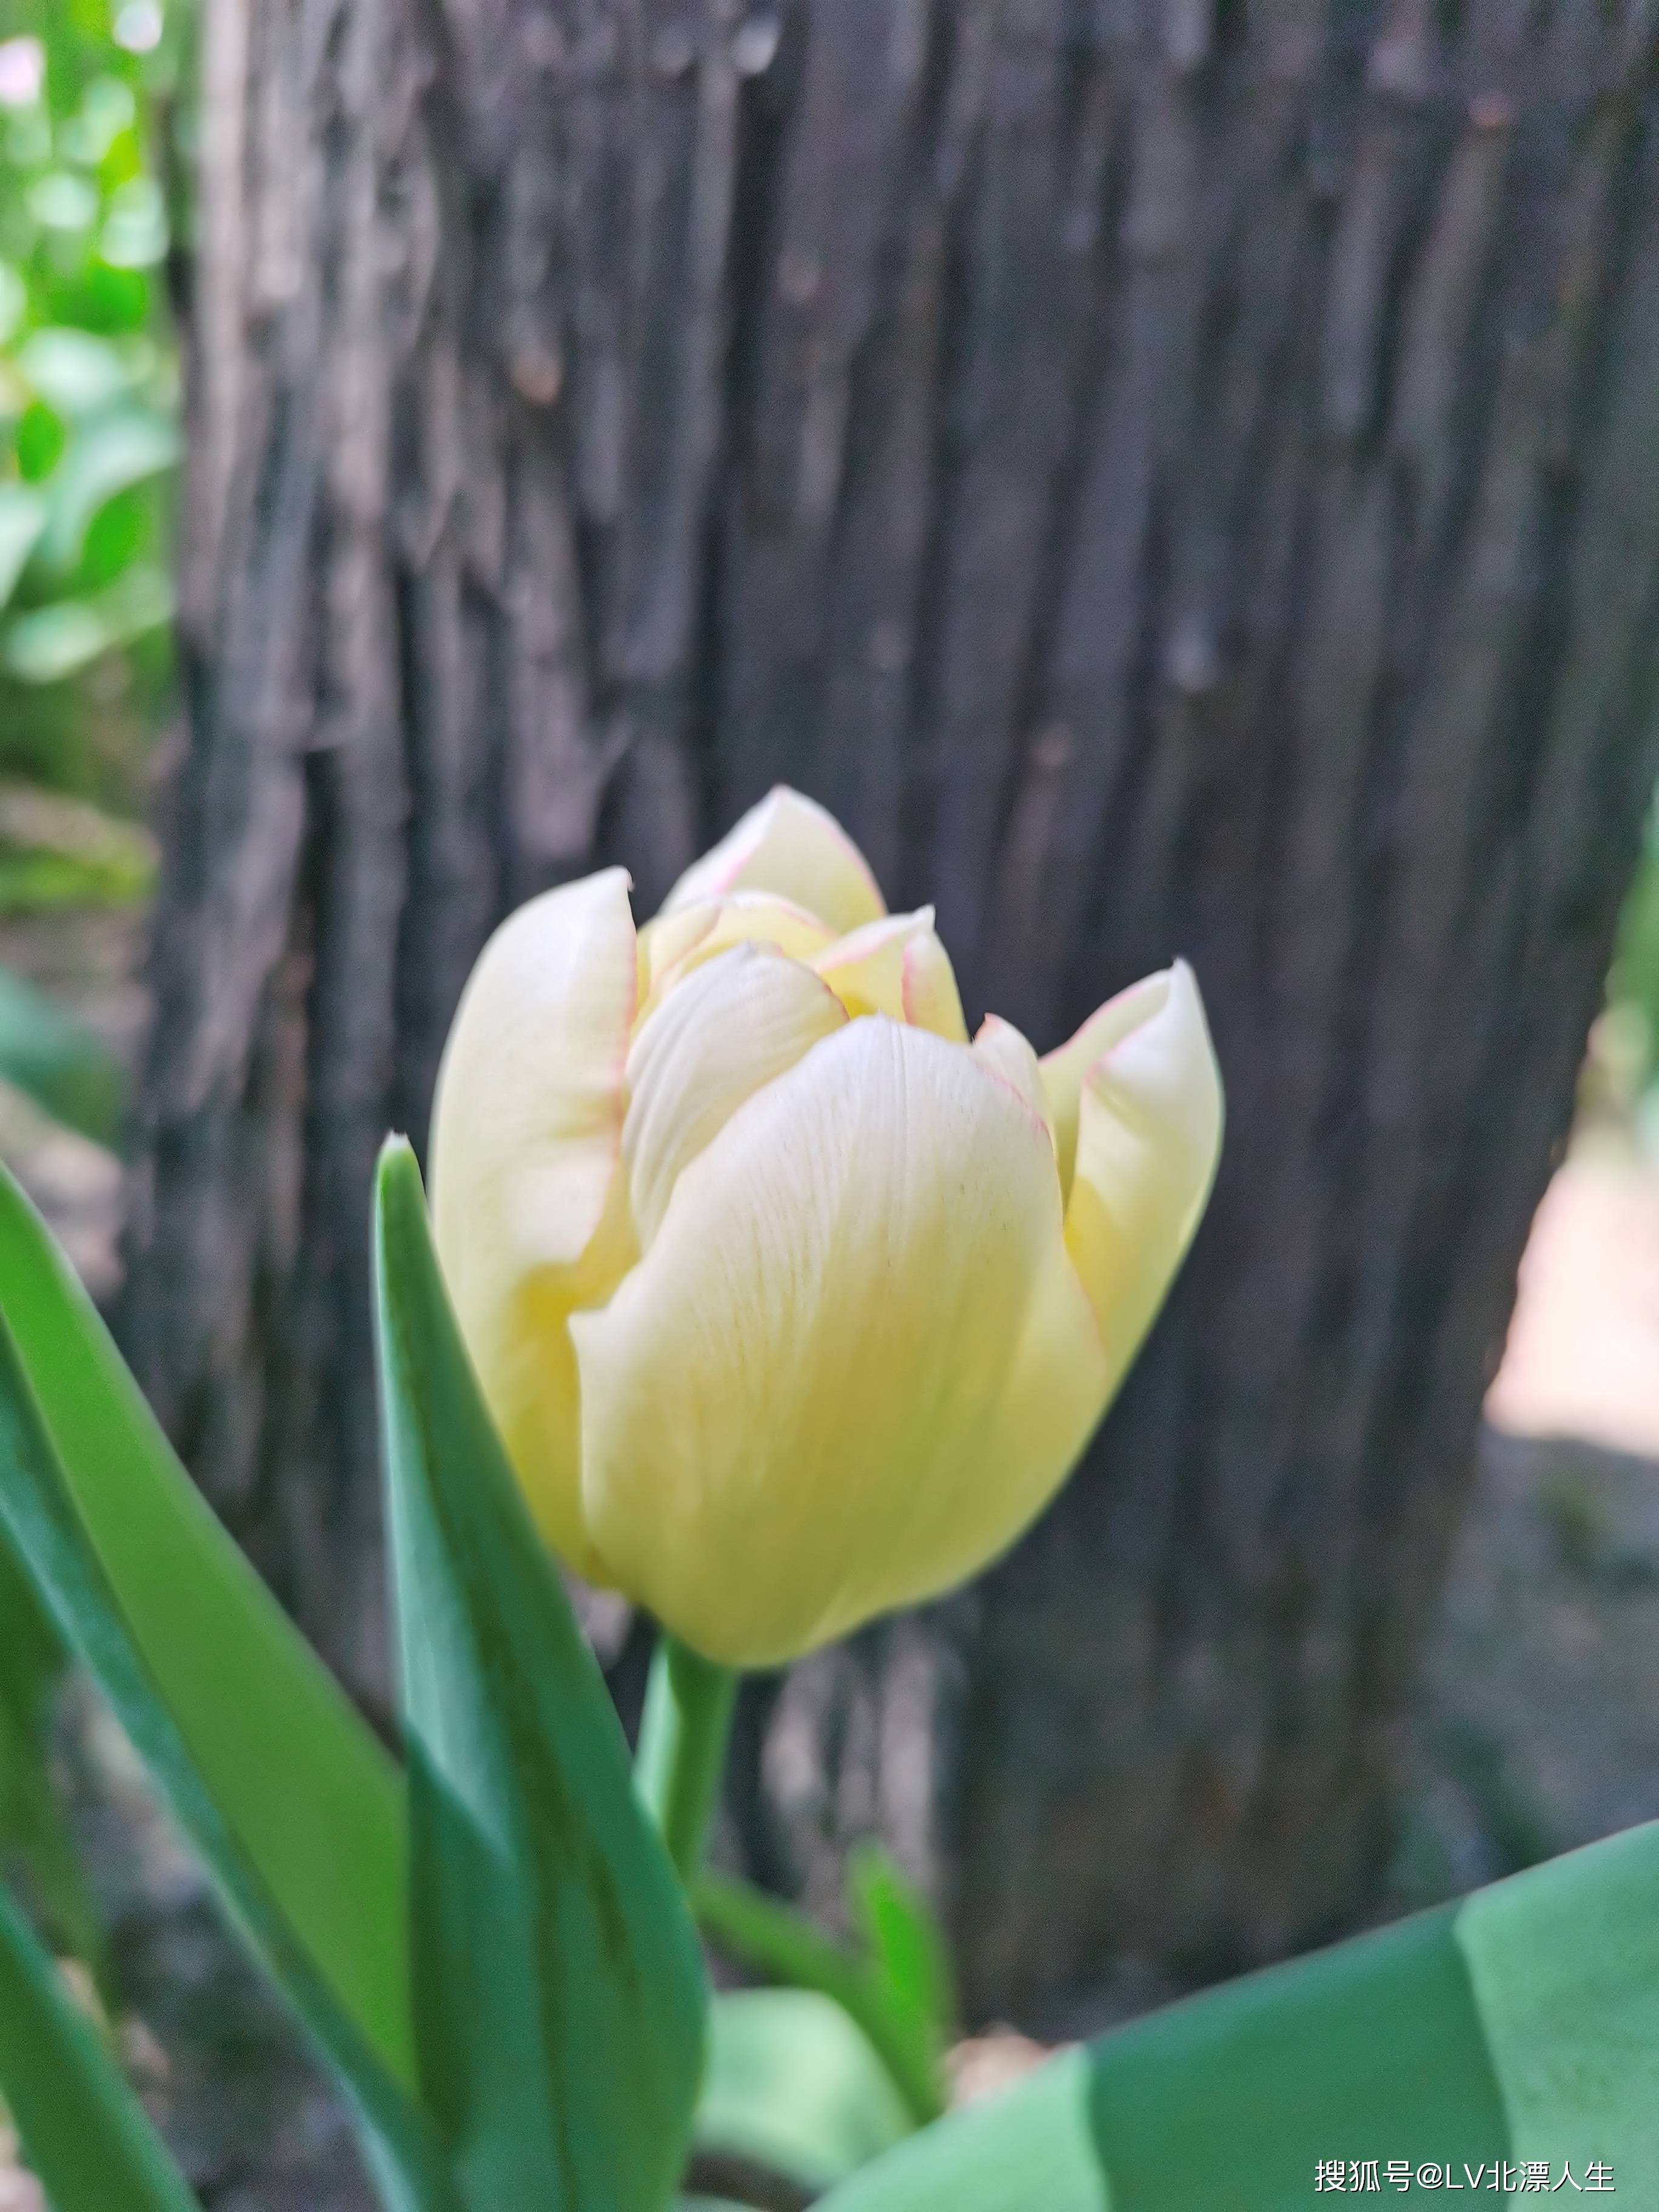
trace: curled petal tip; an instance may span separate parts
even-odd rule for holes
[[[994,1014],[987,1015],[973,1041],[973,1054],[997,1077],[1010,1085],[1052,1138],[1053,1134],[1039,1060],[1029,1042],[1016,1026]]]
[[[881,917],[887,909],[864,855],[826,809],[787,786],[779,785],[740,818],[726,837],[682,876],[663,904],[665,915],[690,904],[744,890],[767,892],[791,900],[841,933]]]
[[[1218,1158],[1223,1119],[1222,1085],[1195,978],[1186,963],[1179,961],[1137,1000],[1138,1022],[1114,1024],[1117,1032],[1086,1067],[1078,1108],[1075,1162],[1066,1212],[1066,1243],[1118,1373],[1128,1365],[1164,1297],[1205,1208]]]
[[[933,929],[934,908],[925,907],[909,914],[884,917],[847,933],[813,959],[812,965],[853,1015],[882,1013],[897,1021],[965,1045],[969,1037],[951,961]]]

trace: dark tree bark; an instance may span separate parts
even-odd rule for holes
[[[1200,969],[1231,1093],[1230,1146],[1212,1210],[1171,1308],[1083,1473],[1022,1550],[974,1594],[816,1661],[752,1703],[734,1802],[739,1842],[763,1872],[819,1892],[848,1832],[881,1825],[951,1904],[972,2009],[1036,2019],[1128,1961],[1185,1975],[1274,1954],[1362,1910],[1388,1850],[1389,1780],[1526,1229],[1562,1134],[1655,761],[1659,599],[1659,147],[1650,9],[1633,0],[210,0],[182,604],[191,735],[174,787],[127,1327],[143,1378],[212,1497],[332,1659],[362,1688],[383,1682],[363,1225],[370,1161],[388,1122],[420,1131],[452,1005],[491,921],[538,885],[624,857],[647,912],[684,860],[779,776],[821,795],[862,841],[896,904],[935,896],[971,1012],[994,1006],[1047,1047],[1110,991],[1180,951]]]

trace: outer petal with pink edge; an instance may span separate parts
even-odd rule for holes
[[[1081,1100],[1085,1081],[1091,1068],[1108,1052],[1165,1002],[1170,971],[1158,971],[1121,991],[1091,1014],[1066,1042],[1043,1056],[1040,1063],[1063,1188],[1069,1197],[1076,1156]]]
[[[1029,1041],[1016,1026],[994,1013],[987,1016],[973,1042],[972,1051],[994,1073],[1012,1086],[1035,1115],[1048,1127],[1048,1109],[1041,1064]]]
[[[681,1175],[651,1249],[605,1308],[572,1317],[580,1373],[584,1516],[609,1576],[707,1656],[740,1665],[772,1664],[964,1578],[1007,1546],[1045,1504],[1073,1463],[1105,1405],[1109,1373],[1097,1327],[1065,1248],[1059,1189],[1047,1129],[1014,1090],[962,1048],[879,1017],[848,1023],[750,1098]]]
[[[686,906],[742,890],[773,893],[808,909],[841,934],[883,915],[887,908],[867,863],[856,846],[826,809],[787,787],[779,786],[741,817],[728,835],[682,876],[663,904],[664,915]]]
[[[1097,1316],[1111,1364],[1114,1389],[1139,1348],[1194,1235],[1208,1196],[1219,1153],[1223,1121],[1223,1091],[1193,970],[1182,961],[1112,1004],[1132,1003],[1139,1019],[1121,1029],[1085,1074],[1078,1111],[1075,1166],[1066,1214],[1066,1241]]]
[[[636,954],[626,872],[615,868],[544,895],[516,911],[489,939],[465,992],[441,1062],[434,1109],[429,1163],[434,1237],[459,1321],[489,1403],[545,1536],[572,1565],[591,1574],[596,1567],[580,1523],[577,1374],[566,1322],[574,1308],[606,1297],[633,1255],[634,1242],[617,1166],[623,1113],[623,1081],[636,989]]]
[[[811,964],[854,1016],[880,1013],[964,1044],[968,1036],[954,971],[933,927],[934,910],[930,905],[908,915],[887,917],[853,931],[811,957]]]

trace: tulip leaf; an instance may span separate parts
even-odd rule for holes
[[[134,2212],[200,2212],[199,2205],[134,2094],[5,1888],[0,1884],[0,2081],[29,2165],[61,2211]]]
[[[405,2089],[414,2078],[408,2007],[403,1794],[396,1769],[260,1583],[179,1467],[71,1270],[15,1183],[0,1169],[0,1525],[59,1633],[91,1672],[266,1966],[309,2027],[351,2097],[390,2203],[420,2209],[449,2203],[428,2128]]]
[[[43,1921],[56,1949],[68,1952],[87,1966],[107,2008],[114,1996],[103,1929],[79,1862],[64,1808],[51,1781],[47,1744],[56,1695],[67,1666],[66,1650],[21,1567],[0,1542],[0,1855],[14,1851],[26,1868]]]
[[[702,2151],[733,2157],[772,2171],[813,2194],[830,2187],[909,2135],[915,2124],[881,2058],[842,2006],[814,1990],[750,1990],[716,1996],[712,2009],[708,2071],[696,2116],[696,2143]]]
[[[683,1890],[631,1783],[626,1744],[599,1673],[509,1468],[460,1341],[431,1244],[419,1175],[407,1146],[392,1142],[383,1153],[377,1186],[377,1292],[389,1540],[393,1565],[410,1779],[414,2006],[422,2083],[473,2212],[531,2204],[550,2212],[659,2212],[681,2174],[702,2063],[707,2001],[700,1951]]]
[[[691,1887],[696,1912],[711,1943],[735,1962],[767,1978],[830,1997],[848,2014],[881,2058],[910,2113],[912,2124],[923,2124],[937,2118],[944,2107],[937,2026],[920,2018],[915,2005],[895,1988],[881,1960],[860,1957],[825,1934],[801,1911],[739,1879],[704,1869]]]
[[[951,2036],[957,2010],[954,1984],[945,1938],[929,1905],[881,1844],[870,1840],[854,1848],[848,1863],[848,1887],[854,1920],[868,1950],[871,1973],[897,2033],[909,2047],[909,2073],[939,2083],[944,2051]]]
[[[1434,2186],[1494,2186],[1493,2166],[1550,2161],[1558,2188],[1566,2163],[1580,2191],[1593,2162],[1644,2203],[1659,2189],[1659,2099],[1654,2095],[1654,2053],[1659,2050],[1659,1824],[1650,1824],[1522,1873],[1461,1901],[1186,2001],[1054,2058],[1018,2087],[923,2131],[830,2193],[823,2212],[1183,2212],[1224,2203],[1231,2212],[1284,2212],[1313,2204],[1318,2160],[1389,2163],[1437,2168]]]

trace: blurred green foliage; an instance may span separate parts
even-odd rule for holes
[[[0,0],[0,770],[121,807],[135,802],[147,738],[165,709],[169,679],[170,504],[177,445],[177,365],[167,297],[170,241],[166,131],[179,76],[184,27],[176,0]]]
[[[1626,902],[1608,982],[1607,1006],[1594,1036],[1590,1068],[1593,1092],[1619,1112],[1634,1113],[1639,1129],[1659,1142],[1659,794],[1656,797],[1646,826],[1641,863]]]

